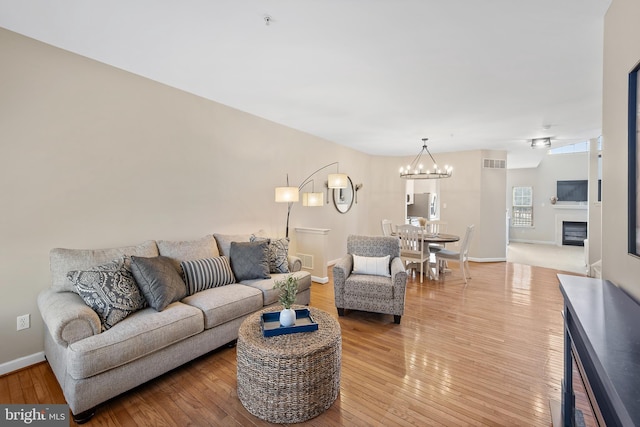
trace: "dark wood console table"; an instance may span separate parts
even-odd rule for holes
[[[564,346],[564,378],[562,384],[562,427],[575,426],[575,399],[573,387],[573,361],[578,365],[590,401],[599,422],[609,427],[616,426],[640,426],[640,305],[620,288],[608,281],[597,279],[559,274],[560,288],[564,298],[564,319],[565,323]]]

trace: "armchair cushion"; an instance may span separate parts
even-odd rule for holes
[[[389,278],[381,276],[371,275],[352,274],[346,279],[345,286],[345,296],[362,297],[362,296],[369,297],[376,299],[390,300],[394,298],[393,284]]]

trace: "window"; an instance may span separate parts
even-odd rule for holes
[[[513,187],[512,210],[512,214],[511,225],[515,227],[529,227],[533,226],[533,204],[532,187]]]
[[[555,148],[549,149],[548,154],[565,154],[574,153],[589,152],[589,141],[584,141],[577,143],[562,146]]]

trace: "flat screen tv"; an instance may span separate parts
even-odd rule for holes
[[[565,201],[584,202],[588,201],[588,180],[565,180],[563,181],[557,181],[557,189],[556,196],[559,201]]]

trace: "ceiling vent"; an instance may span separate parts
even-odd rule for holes
[[[506,160],[502,159],[485,159],[487,158],[483,159],[483,168],[494,169],[506,169]]]

